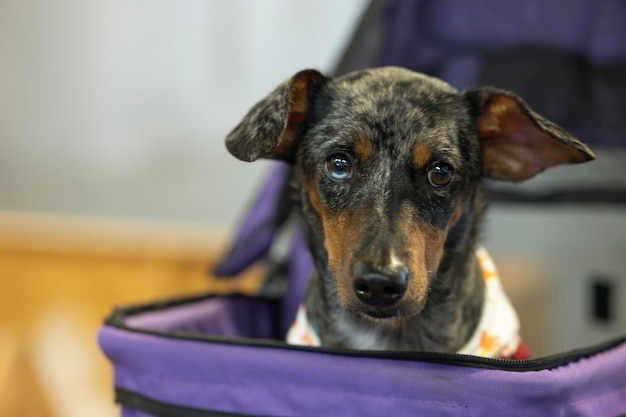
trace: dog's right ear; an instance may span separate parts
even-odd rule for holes
[[[328,79],[315,70],[303,70],[281,84],[264,99],[256,104],[226,138],[226,146],[232,155],[241,160],[251,162],[261,158],[281,159],[288,162],[292,160],[292,152],[294,141],[307,121],[311,102],[313,95]]]
[[[562,128],[531,110],[521,98],[510,92],[489,87],[463,93],[470,102],[474,113],[475,128],[483,144],[483,176],[497,180],[516,182],[527,180],[546,169],[559,165],[587,162],[595,158],[594,152]]]

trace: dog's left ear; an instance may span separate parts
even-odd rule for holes
[[[466,92],[464,94],[474,112],[473,116],[476,130],[483,143],[483,177],[512,182],[519,182],[530,178],[548,168],[559,165],[585,162],[595,159],[594,152],[559,126],[532,111],[522,99],[510,92],[489,87]]]
[[[309,115],[310,106],[314,95],[325,82],[327,78],[315,70],[303,70],[281,84],[265,98],[256,104],[226,138],[226,145],[231,154],[242,161],[251,162],[261,158],[281,159],[290,162],[293,156],[292,150],[295,139],[307,123]]]

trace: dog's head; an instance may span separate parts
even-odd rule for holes
[[[240,160],[253,161],[261,157],[279,159],[295,165],[306,219],[312,232],[323,247],[318,260],[326,269],[322,275],[327,292],[333,295],[341,308],[373,319],[417,315],[425,304],[430,283],[435,278],[449,234],[467,211],[481,177],[513,182],[523,181],[550,167],[588,161],[594,158],[593,152],[558,126],[536,114],[516,95],[502,90],[486,88],[460,93],[440,80],[399,68],[382,68],[356,72],[337,79],[328,78],[313,70],[302,71],[281,85],[255,106],[225,140],[229,151]]]

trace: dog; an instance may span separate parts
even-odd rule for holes
[[[288,338],[291,342],[337,348],[465,353],[491,357],[514,357],[520,346],[517,319],[496,278],[495,269],[478,240],[486,204],[481,178],[512,182],[524,181],[556,165],[581,163],[595,159],[593,151],[556,124],[533,112],[521,98],[511,92],[489,87],[460,92],[438,79],[395,66],[353,72],[334,79],[311,69],[298,72],[255,105],[226,138],[227,149],[239,160],[251,162],[261,158],[278,159],[292,165],[294,188],[314,266],[304,303]]]

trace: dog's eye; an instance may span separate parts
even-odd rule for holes
[[[350,158],[345,154],[335,154],[328,158],[325,163],[325,172],[328,177],[334,180],[339,181],[346,180],[352,177],[353,171],[352,164]]]
[[[446,164],[439,164],[430,169],[427,176],[430,184],[434,187],[439,188],[443,187],[447,185],[451,182],[453,175],[453,169],[450,165]]]

